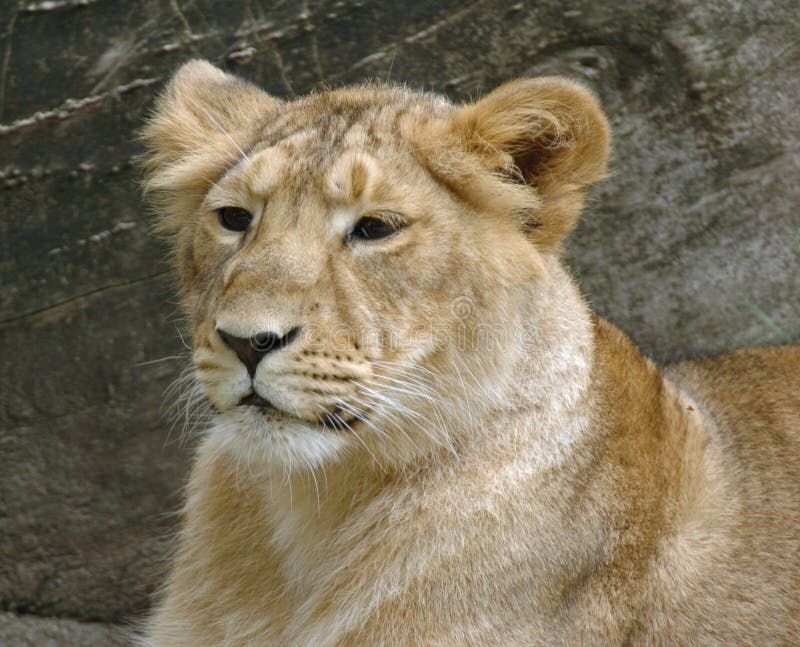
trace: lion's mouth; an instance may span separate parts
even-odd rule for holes
[[[240,406],[247,405],[257,407],[263,409],[273,409],[277,410],[276,407],[266,400],[261,396],[253,391],[248,395],[241,399],[238,404]]]
[[[314,422],[323,429],[340,431],[345,430],[352,430],[353,426],[363,421],[367,418],[368,413],[363,411],[353,412],[347,412],[340,408],[335,409],[324,413]],[[311,421],[295,416],[277,407],[253,390],[239,401],[238,406],[252,406],[266,413],[271,413],[300,420],[307,423]]]

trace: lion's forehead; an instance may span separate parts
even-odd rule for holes
[[[247,189],[259,197],[268,197],[280,188],[289,188],[295,193],[314,193],[326,201],[336,204],[370,201],[390,201],[399,197],[391,195],[391,189],[418,164],[416,154],[420,149],[421,132],[433,121],[442,117],[452,107],[440,98],[430,99],[416,95],[403,95],[396,101],[365,101],[360,105],[345,104],[331,100],[315,102],[323,105],[299,103],[283,118],[290,123],[278,123],[249,154],[247,161],[236,173]]]
[[[333,163],[342,151],[358,149],[378,154],[406,147],[410,135],[431,121],[446,118],[454,108],[447,100],[439,96],[411,92],[402,88],[383,88],[366,86],[326,92],[283,104],[276,113],[271,113],[261,130],[258,144],[254,148],[255,152],[280,149],[295,163],[316,168],[328,166]]]
[[[386,155],[386,151],[378,151],[360,146],[354,142],[334,150],[328,151],[323,159],[314,164],[308,164],[301,154],[299,158],[292,148],[281,144],[265,148],[253,155],[238,179],[245,190],[257,198],[268,199],[282,189],[288,189],[294,196],[307,198],[314,196],[325,204],[340,207],[360,204],[393,202],[401,198],[401,194],[395,190],[397,179],[389,181],[397,172],[388,161],[393,158],[397,162],[397,156]],[[406,165],[414,162],[406,159]]]
[[[271,113],[262,130],[262,139],[272,145],[289,138],[297,132],[308,130],[314,130],[321,141],[325,141],[333,146],[340,145],[352,130],[358,132],[363,136],[379,138],[383,135],[397,132],[403,121],[413,121],[447,117],[455,108],[447,99],[438,95],[415,92],[399,87],[365,85],[318,93],[294,101],[282,103],[275,113]]]

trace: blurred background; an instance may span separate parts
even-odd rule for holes
[[[611,177],[592,191],[583,222],[571,240],[568,255],[583,290],[595,308],[627,332],[659,363],[756,344],[775,344],[800,339],[800,14],[796,0],[597,1],[308,0],[304,2],[146,0],[4,0],[0,5],[0,645],[113,645],[116,627],[142,614],[160,577],[191,452],[191,442],[181,444],[165,392],[188,362],[163,244],[150,234],[148,215],[139,198],[135,132],[164,81],[183,61],[201,56],[286,98],[319,88],[375,78],[444,93],[456,101],[469,100],[518,75],[561,74],[579,80],[600,95],[615,135]]]

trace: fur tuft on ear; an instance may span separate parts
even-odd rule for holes
[[[261,90],[243,80],[222,71],[203,60],[195,60],[182,65],[157,100],[153,111],[139,135],[146,149],[140,160],[145,173],[144,192],[159,213],[158,228],[165,232],[177,232],[183,218],[197,207],[214,181],[232,164],[246,155],[246,150],[252,143],[262,115],[277,107],[280,102]]]
[[[524,225],[535,243],[545,249],[554,249],[575,226],[583,205],[583,187],[604,177],[610,147],[610,130],[606,119],[594,95],[578,84],[557,76],[517,80],[507,83],[476,102],[462,107],[455,114],[451,126],[462,147],[479,157],[483,167],[506,177],[507,181],[522,183],[536,190],[540,203],[523,218]]]

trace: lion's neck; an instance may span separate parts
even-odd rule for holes
[[[588,432],[591,403],[590,392],[593,364],[593,333],[589,310],[573,281],[556,261],[552,260],[549,265],[550,279],[529,296],[521,311],[522,344],[513,366],[510,387],[511,401],[517,405],[508,412],[508,430],[517,435],[524,433],[527,443],[525,458],[532,469],[547,469],[561,464],[569,458],[575,444]]]

